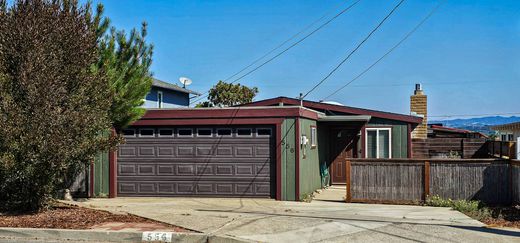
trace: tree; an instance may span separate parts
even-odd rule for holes
[[[196,108],[197,107],[211,107],[215,106],[222,107],[238,105],[247,103],[252,102],[254,98],[258,92],[258,88],[256,87],[249,88],[249,87],[239,84],[233,84],[220,81],[209,90],[208,101],[197,104]]]
[[[104,70],[96,68],[94,64],[98,62],[98,29],[94,28],[96,19],[100,19],[98,14],[93,16],[90,4],[80,5],[74,0],[17,0],[10,6],[4,0],[0,2],[0,207],[9,210],[36,210],[46,207],[55,192],[71,172],[75,172],[89,164],[98,151],[105,150],[115,143],[99,133],[110,128],[112,123],[109,117],[110,107],[112,103],[112,93]]]
[[[146,43],[145,38],[147,34],[147,24],[143,23],[140,31],[133,29],[128,37],[124,31],[120,30],[118,31],[113,26],[107,34],[109,19],[100,17],[103,11],[103,5],[98,5],[98,14],[94,22],[98,37],[99,59],[96,66],[100,70],[107,75],[107,79],[113,98],[109,114],[114,128],[118,131],[137,120],[144,114],[145,109],[139,107],[144,103],[143,99],[150,90],[153,81],[150,67],[152,60],[153,46]]]

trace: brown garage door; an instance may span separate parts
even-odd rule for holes
[[[126,143],[119,148],[118,159],[118,195],[123,196],[218,196],[273,197],[274,191],[274,151],[273,140],[274,128],[269,126],[259,127],[247,127],[243,126],[223,127],[144,127],[125,130]]]

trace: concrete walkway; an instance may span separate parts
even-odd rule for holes
[[[409,206],[363,204],[348,204],[328,199],[323,194],[311,203],[291,202],[284,202],[266,199],[193,198],[135,198],[93,199],[83,202],[77,202],[78,205],[117,212],[126,212],[209,234],[226,235],[255,241],[278,242],[383,242],[437,242],[441,241],[452,242],[520,242],[520,231],[509,229],[487,229],[483,224],[455,211],[445,208]]]

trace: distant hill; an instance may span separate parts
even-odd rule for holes
[[[435,123],[440,123],[447,127],[451,127],[463,129],[480,132],[487,134],[489,134],[492,132],[489,127],[490,126],[503,124],[515,122],[520,122],[520,117],[516,116],[507,117],[499,116],[489,116],[487,117],[473,118],[461,119],[443,120],[433,121],[429,121],[430,124]]]

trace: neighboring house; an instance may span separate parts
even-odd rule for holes
[[[491,125],[491,129],[497,132],[498,138],[501,141],[517,141],[517,140],[520,136],[520,122],[516,122],[512,123],[500,125],[492,126]]]
[[[110,164],[112,169],[105,181],[110,181],[110,196],[208,196],[231,197],[270,197],[279,200],[299,200],[323,186],[322,180],[330,169],[330,179],[324,184],[344,184],[346,180],[346,159],[351,158],[411,158],[411,131],[423,121],[420,117],[303,100],[301,107],[300,100],[284,97],[279,97],[250,103],[239,107],[217,108],[198,108],[150,109],[142,118],[124,131],[126,143],[119,146],[117,154],[111,154]]]
[[[428,124],[428,138],[488,138],[485,134],[478,132],[468,130],[449,127],[446,127],[441,124]]]
[[[201,94],[181,87],[177,85],[165,82],[154,78],[151,90],[144,99],[144,108],[167,108],[188,107],[190,103],[190,95],[194,95],[197,96]]]

